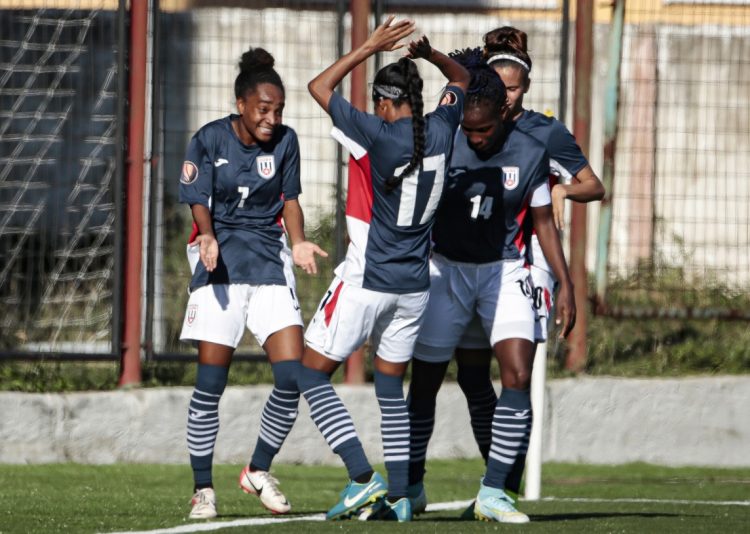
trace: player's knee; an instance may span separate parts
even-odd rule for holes
[[[514,369],[509,369],[501,371],[501,379],[503,387],[521,390],[525,390],[530,387],[531,379],[531,370],[524,368],[516,368]]]

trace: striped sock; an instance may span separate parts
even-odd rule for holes
[[[187,439],[191,465],[196,489],[212,486],[212,464],[214,447],[219,428],[219,419],[218,404],[227,383],[228,375],[228,368],[214,365],[198,364],[196,385],[189,404],[187,428]]]
[[[299,376],[299,388],[309,405],[311,417],[333,451],[342,458],[346,466],[350,479],[355,480],[367,473],[371,473],[372,469],[366,457],[349,413],[331,385],[330,376],[326,373],[302,366]]]
[[[526,456],[528,451],[529,444],[530,430],[521,443],[521,448],[519,451],[510,473],[508,475],[505,484],[505,489],[517,494],[519,493],[523,474],[525,467]],[[530,427],[533,426],[533,409],[532,411],[532,416],[529,423]]]
[[[381,412],[381,429],[385,466],[388,473],[388,500],[405,497],[407,493],[409,470],[409,415],[403,393],[403,377],[386,375],[375,370],[374,377],[375,391]]]
[[[491,428],[497,401],[497,397],[490,376],[490,362],[485,365],[458,365],[457,381],[466,397],[473,433],[483,459],[487,462],[491,443]]]
[[[296,419],[299,400],[299,393],[297,381],[301,365],[300,361],[291,360],[272,363],[272,370],[274,377],[274,387],[261,415],[260,432],[250,465],[253,470],[269,471],[272,462],[292,428]]]
[[[515,390],[508,388],[503,388],[496,407],[492,425],[492,444],[490,449],[486,475],[483,484],[489,487],[500,489],[504,489],[507,478],[511,471],[524,442],[528,440],[532,416],[529,390]]]
[[[414,485],[423,481],[425,473],[426,455],[428,444],[434,429],[436,406],[436,397],[445,375],[449,362],[432,363],[412,358],[412,371],[407,402],[410,424],[410,450],[409,485]]]

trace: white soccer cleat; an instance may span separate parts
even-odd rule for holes
[[[192,519],[209,519],[217,517],[216,500],[215,493],[213,488],[203,488],[196,491],[191,500],[191,504],[192,508],[188,518]]]
[[[246,493],[258,496],[263,506],[269,510],[272,514],[285,514],[289,512],[291,507],[287,499],[278,487],[279,482],[266,471],[251,471],[247,465],[243,469],[240,475],[239,482],[240,488]]]

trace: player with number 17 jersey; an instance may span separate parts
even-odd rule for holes
[[[372,290],[393,293],[409,293],[426,290],[429,286],[428,256],[433,218],[444,188],[445,172],[451,150],[452,134],[459,124],[464,95],[455,87],[446,91],[442,104],[433,112],[426,115],[425,155],[419,170],[404,178],[400,188],[386,191],[386,179],[401,172],[409,161],[413,149],[411,120],[407,118],[389,123],[375,116],[359,111],[336,93],[330,100],[330,110],[334,125],[333,135],[351,154],[346,210],[347,230],[351,242],[344,262],[336,273],[346,282]]]

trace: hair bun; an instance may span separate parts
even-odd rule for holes
[[[272,55],[263,48],[258,47],[250,49],[242,55],[239,65],[241,71],[251,71],[265,69],[272,69],[274,65],[275,61]]]
[[[524,54],[528,54],[527,41],[527,34],[519,29],[512,27],[506,26],[491,31],[484,35],[484,40],[488,51],[513,51]]]

